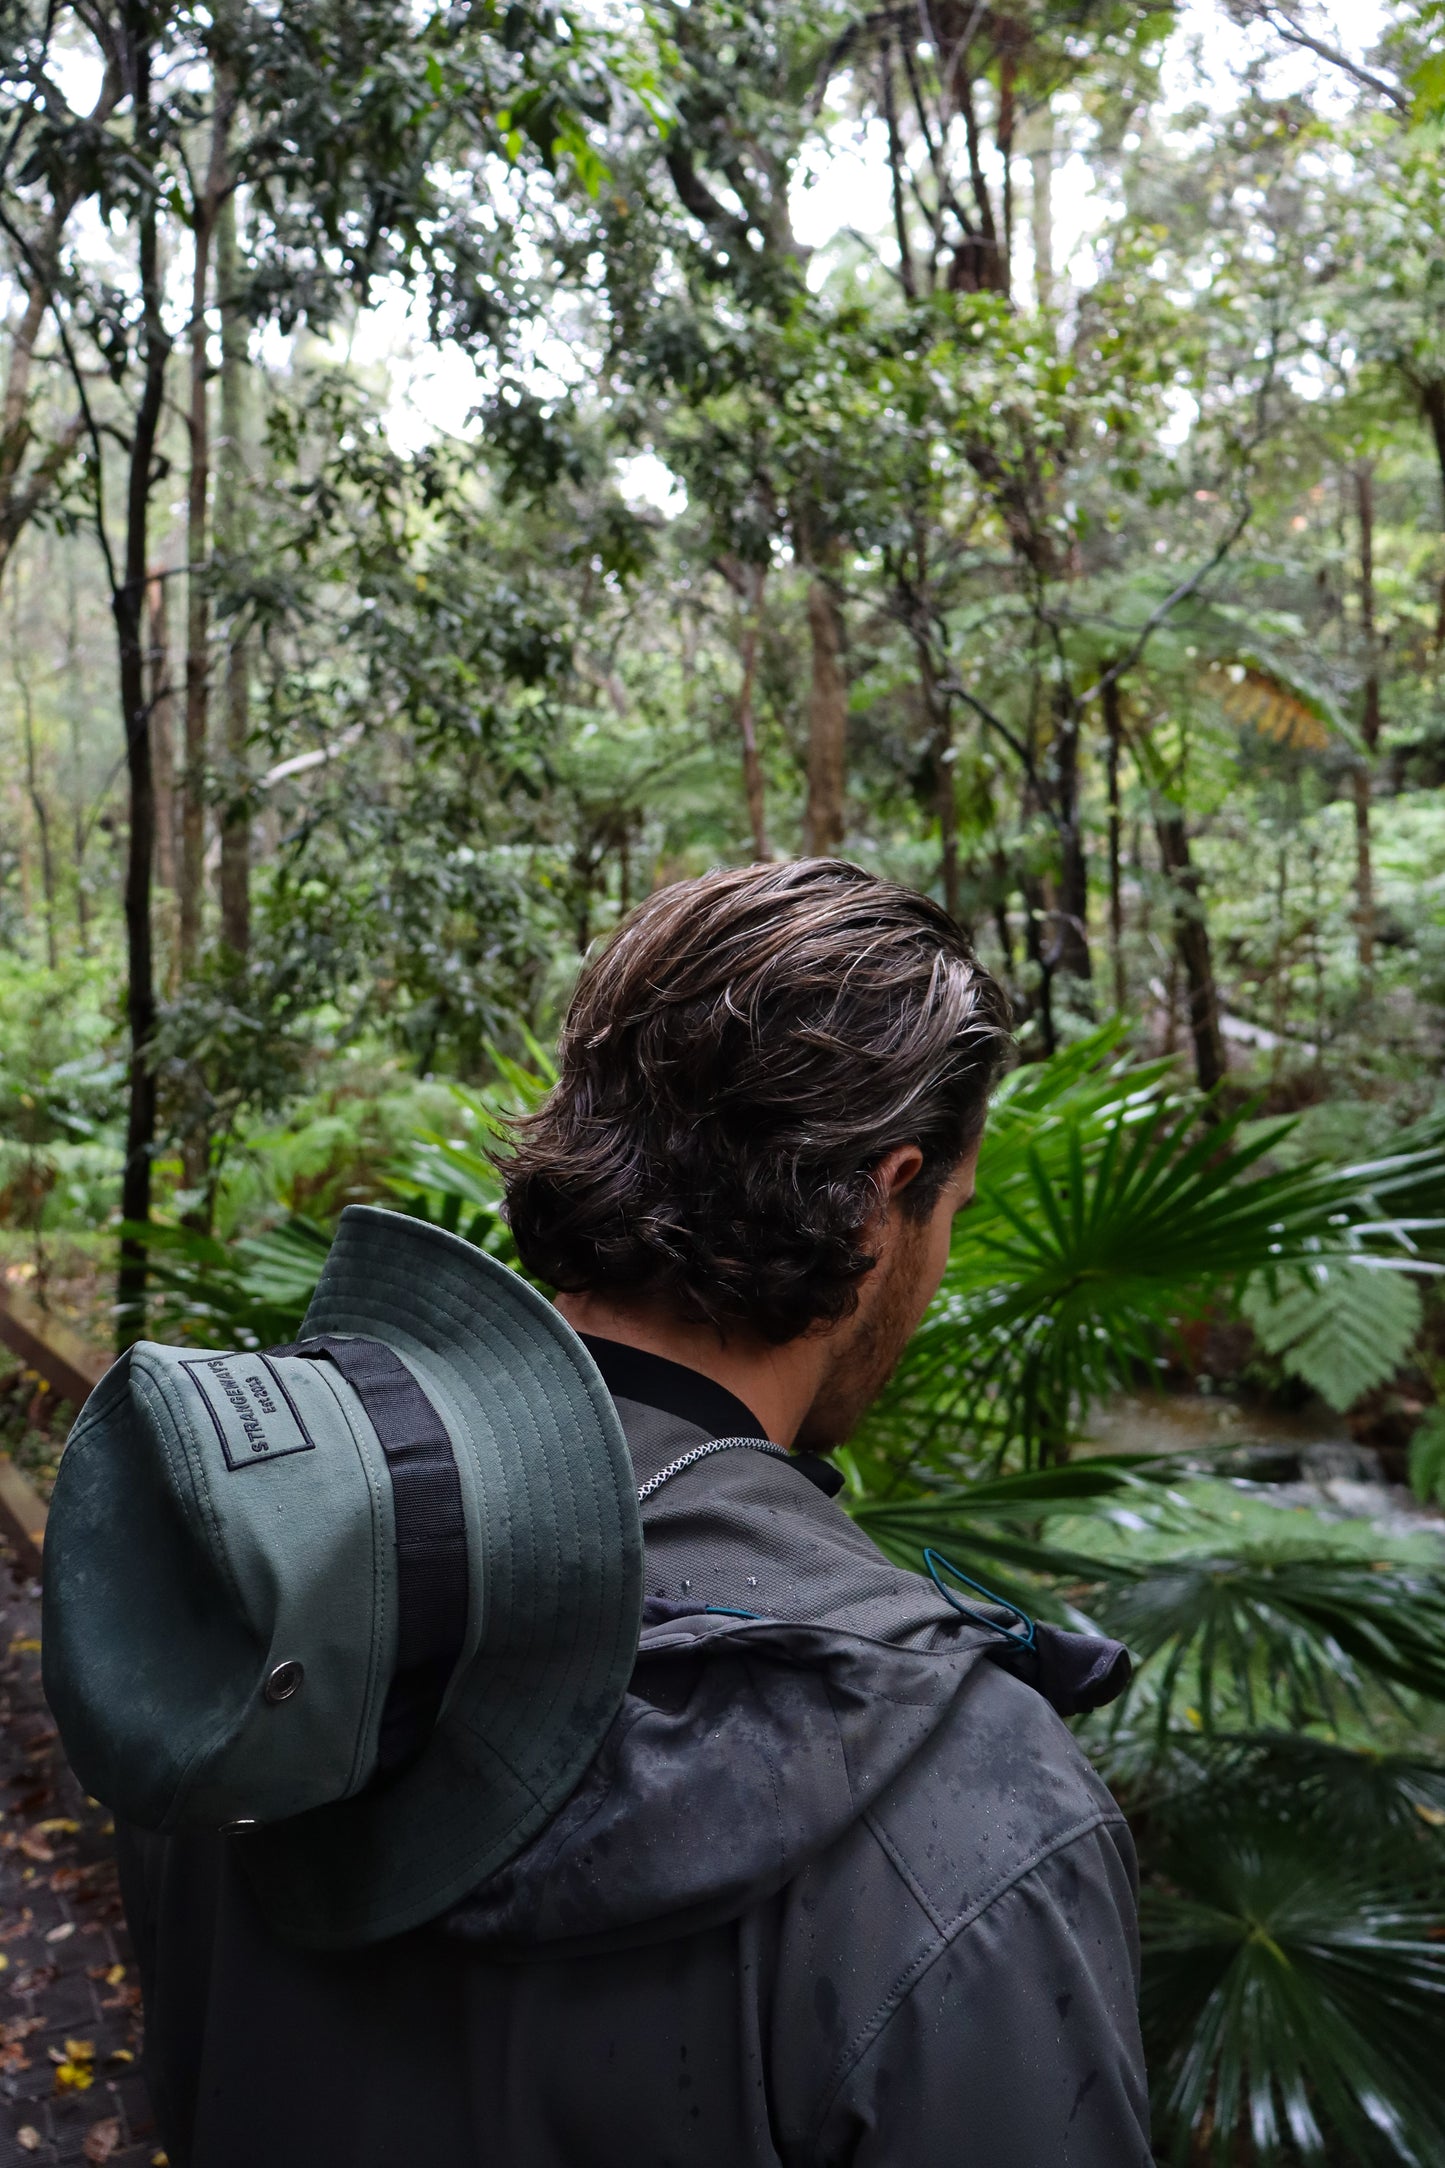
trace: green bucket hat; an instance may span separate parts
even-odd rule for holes
[[[348,1208],[294,1348],[228,1354],[139,1342],[110,1371],[83,1408],[61,1461],[46,1539],[43,1638],[45,1689],[69,1758],[84,1786],[118,1815],[147,1829],[226,1828],[273,1928],[295,1942],[332,1949],[377,1941],[432,1919],[521,1849],[574,1789],[622,1702],[640,1634],[642,1550],[634,1475],[614,1405],[588,1352],[550,1304],[522,1280],[457,1236],[394,1212]]]

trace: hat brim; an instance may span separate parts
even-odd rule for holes
[[[369,1335],[393,1346],[433,1396],[458,1451],[470,1453],[480,1516],[483,1615],[477,1649],[456,1679],[428,1745],[403,1770],[349,1799],[239,1836],[235,1840],[268,1921],[289,1940],[317,1948],[353,1947],[392,1936],[431,1920],[518,1852],[574,1790],[622,1702],[636,1655],[642,1605],[642,1544],[633,1467],[612,1400],[584,1347],[546,1298],[474,1246],[425,1222],[367,1206],[345,1211],[302,1332]]]

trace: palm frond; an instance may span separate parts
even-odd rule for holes
[[[1141,1905],[1145,1966],[1142,2012],[1161,2121],[1170,2135],[1170,2160],[1355,2162],[1431,2168],[1445,2155],[1445,2111],[1436,2076],[1445,2044],[1445,1944],[1439,1939],[1440,1861],[1413,1844],[1342,1845],[1329,1817],[1282,1817],[1273,1803],[1201,1794],[1194,1814],[1178,1816],[1157,1842]]]
[[[144,1231],[152,1290],[148,1327],[152,1336],[185,1343],[225,1347],[265,1347],[286,1343],[296,1336],[330,1246],[330,1235],[305,1217],[293,1214],[277,1228],[227,1244],[190,1228],[149,1225]]]
[[[1155,1698],[1159,1727],[1178,1721],[1184,1700],[1197,1709],[1207,1729],[1234,1711],[1253,1725],[1277,1712],[1300,1724],[1336,1716],[1343,1696],[1360,1703],[1367,1682],[1445,1701],[1445,1582],[1438,1573],[1393,1560],[1348,1559],[1323,1547],[1305,1552],[1251,1543],[1232,1550],[1187,1554],[1147,1566],[1110,1565],[1088,1607],[1106,1629],[1128,1643],[1141,1666],[1159,1658]]]
[[[1201,1125],[1198,1100],[1163,1097],[1153,1073],[1141,1092],[1137,1075],[1111,1068],[1075,1076],[1058,1103],[1016,1093],[982,1155],[975,1207],[961,1219],[940,1295],[858,1443],[859,1458],[892,1479],[923,1464],[943,1468],[1016,1448],[1028,1459],[1055,1457],[1086,1410],[1157,1361],[1173,1327],[1223,1293],[1235,1299],[1253,1283],[1262,1310],[1288,1275],[1332,1279],[1338,1301],[1390,1312],[1398,1356],[1412,1297],[1367,1287],[1365,1272],[1436,1270],[1420,1253],[1417,1221],[1388,1216],[1387,1204],[1445,1183],[1445,1152],[1438,1144],[1356,1168],[1263,1165],[1293,1124],[1251,1124],[1245,1110]]]

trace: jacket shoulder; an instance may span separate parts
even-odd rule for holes
[[[1127,1841],[1122,1812],[1065,1724],[1039,1694],[994,1663],[982,1663],[938,1729],[877,1800],[866,1818],[867,1826],[938,1932],[955,1932],[1015,1878],[1074,1838],[1102,1825],[1116,1825]]]
[[[1034,1690],[991,1663],[981,1664],[949,1715],[845,1837],[789,1891],[774,2016],[779,2049],[791,2042],[790,2162],[952,2161],[938,2134],[989,2126],[994,2168],[1035,2168],[1040,2160],[1118,2167],[1149,2159],[1138,2015],[1133,1849],[1121,1812],[1064,1724]],[[1086,2086],[1088,2107],[1070,2124],[1071,2101]],[[1100,2121],[1099,2147],[1083,2143],[1086,2126]]]

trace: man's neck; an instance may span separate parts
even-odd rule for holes
[[[734,1394],[750,1410],[774,1442],[790,1447],[817,1395],[829,1358],[826,1340],[806,1335],[778,1347],[742,1331],[725,1337],[713,1326],[681,1320],[652,1305],[616,1304],[595,1293],[557,1295],[556,1307],[575,1331],[627,1345],[689,1367]]]

